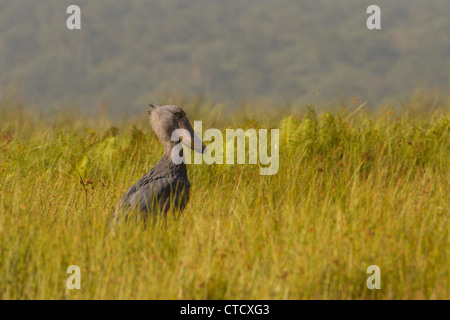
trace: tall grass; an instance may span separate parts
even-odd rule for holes
[[[180,218],[159,219],[152,228],[132,223],[122,225],[115,233],[108,233],[107,223],[114,206],[122,194],[157,162],[162,154],[162,146],[145,122],[140,119],[111,128],[107,120],[67,117],[62,113],[51,119],[40,119],[27,111],[18,112],[3,103],[0,123],[0,299],[375,299],[449,299],[449,270],[448,266],[450,190],[450,117],[448,105],[441,105],[431,114],[423,114],[405,106],[401,114],[387,109],[375,115],[365,110],[341,110],[317,114],[313,107],[300,106],[297,113],[279,111],[274,118],[264,118],[259,115],[230,119],[198,106],[187,110],[191,120],[208,120],[205,126],[256,128],[269,126],[280,129],[280,170],[275,176],[259,176],[259,165],[189,165],[188,174],[192,185],[190,202]],[[78,265],[81,269],[81,290],[68,290],[65,285],[68,265]],[[366,286],[368,265],[378,265],[381,270],[381,290],[369,290]]]

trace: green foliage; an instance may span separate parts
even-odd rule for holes
[[[294,118],[293,116],[289,116],[283,119],[282,119],[279,127],[280,133],[280,143],[284,145],[284,146],[288,146],[292,145],[292,143],[298,139],[297,134],[297,127],[298,123]]]
[[[404,97],[415,88],[436,89],[445,92],[449,89],[448,54],[450,47],[448,32],[450,28],[450,7],[447,0],[399,0],[382,2],[382,31],[370,31],[366,29],[367,9],[371,2],[356,0],[314,0],[243,1],[177,0],[154,1],[140,0],[111,2],[107,0],[76,0],[82,11],[82,30],[69,32],[66,27],[68,2],[52,0],[0,0],[0,52],[1,88],[11,88],[21,93],[24,99],[42,107],[57,106],[68,101],[94,113],[101,100],[104,104],[99,111],[109,107],[128,115],[131,111],[139,112],[151,101],[167,102],[173,94],[192,95],[200,93],[231,104],[245,97],[318,98],[326,100],[342,95],[358,95],[375,102],[391,98]]]

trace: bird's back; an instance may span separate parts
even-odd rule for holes
[[[166,213],[171,209],[182,211],[186,205],[189,199],[190,184],[187,176],[187,172],[185,164],[176,165],[165,155],[153,168],[133,185],[124,195],[116,206],[112,219],[117,219],[132,212],[137,213],[138,217],[143,218],[145,221],[149,216],[162,213]]]

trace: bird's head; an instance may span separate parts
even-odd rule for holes
[[[201,153],[205,151],[206,147],[201,140],[195,133],[184,110],[177,106],[173,105],[169,105],[159,106],[154,104],[150,104],[149,115],[151,127],[166,149],[171,149],[174,145],[180,141],[185,145],[195,151]]]

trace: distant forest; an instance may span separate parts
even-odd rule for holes
[[[222,1],[200,0],[170,0],[158,1],[140,0],[118,1],[0,0],[0,88],[2,95],[12,92],[34,106],[53,107],[60,103],[71,103],[87,108],[96,107],[102,100],[113,110],[136,110],[150,101],[160,100],[167,94],[192,95],[201,94],[216,100],[237,101],[246,98],[280,97],[284,99],[328,99],[339,96],[357,96],[379,102],[390,97],[405,95],[417,88],[447,92],[450,88],[450,4],[448,0],[425,1],[421,0],[371,1],[353,0],[230,0]],[[66,27],[66,8],[71,4],[80,5],[82,12],[82,30],[70,32]],[[371,31],[366,28],[366,9],[371,4],[378,4],[382,11],[382,31]]]

